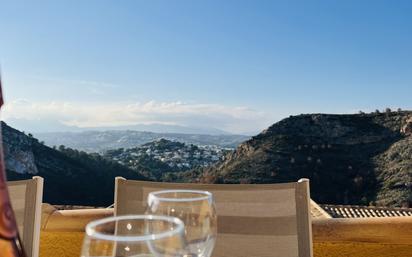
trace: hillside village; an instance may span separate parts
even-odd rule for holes
[[[170,172],[175,172],[189,170],[194,168],[207,167],[219,161],[223,161],[227,153],[232,151],[234,149],[228,148],[224,148],[214,145],[204,145],[200,146],[162,139],[160,139],[135,148],[110,150],[106,151],[104,155],[106,157],[130,168],[139,170],[148,168],[161,169],[161,173]]]

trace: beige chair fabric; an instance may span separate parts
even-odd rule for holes
[[[36,176],[31,179],[18,181],[12,181],[7,183],[13,209],[15,213],[20,235],[22,239],[24,247],[28,257],[39,257],[39,248],[41,216],[41,208],[43,192],[43,178]]]
[[[230,184],[200,184],[166,183],[127,180],[117,176],[115,183],[115,215],[140,214],[145,213],[146,199],[149,192],[167,189],[183,189],[206,190],[212,192],[215,200],[218,217],[218,236],[216,245],[212,257],[313,257],[310,209],[309,179],[302,179],[295,183],[238,185]]]

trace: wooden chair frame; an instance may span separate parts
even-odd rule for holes
[[[38,257],[39,255],[40,236],[41,218],[41,209],[43,193],[43,185],[44,181],[42,177],[34,176],[32,179],[7,182],[9,192],[12,206],[16,215],[16,218],[19,229],[20,235],[22,238],[23,245],[28,257]]]

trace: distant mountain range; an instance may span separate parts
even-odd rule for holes
[[[58,146],[63,145],[72,148],[88,152],[101,152],[112,149],[125,148],[134,148],[146,143],[161,139],[165,139],[173,141],[178,141],[184,143],[198,145],[215,145],[226,148],[234,148],[242,142],[250,138],[251,137],[240,135],[216,135],[194,134],[172,133],[162,133],[146,132],[130,130],[113,130],[109,131],[95,131],[73,132],[38,133],[34,135],[41,141],[44,141],[47,146]]]
[[[274,183],[295,181],[303,177],[309,178],[311,183],[311,196],[320,203],[376,205],[391,206],[412,206],[412,112],[408,111],[388,112],[383,113],[340,115],[316,114],[292,116],[273,125],[265,131],[242,144],[233,152],[226,156],[225,160],[211,167],[200,171],[183,174],[186,181],[198,181],[208,183]]]
[[[148,124],[137,124],[122,126],[91,127],[84,127],[70,126],[54,120],[49,120],[41,119],[37,120],[19,119],[13,118],[6,121],[13,127],[27,132],[28,133],[36,134],[52,132],[73,132],[96,131],[108,131],[123,130],[144,131],[148,131],[156,133],[165,133],[188,134],[217,135],[232,135],[229,132],[211,127],[192,127],[179,125],[163,124],[158,123]]]

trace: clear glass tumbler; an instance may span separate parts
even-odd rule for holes
[[[137,257],[181,257],[185,256],[186,246],[184,235],[184,225],[182,221],[177,218],[173,217],[150,215],[132,215],[128,216],[122,216],[112,217],[94,221],[90,223],[86,227],[86,233],[83,244],[81,257],[105,257],[109,256],[114,257],[128,257],[132,256]]]

